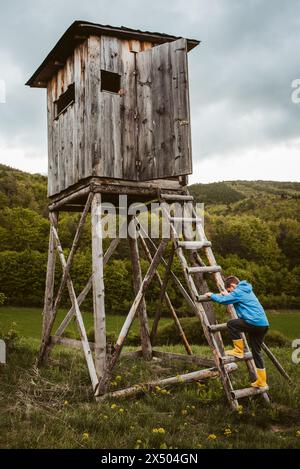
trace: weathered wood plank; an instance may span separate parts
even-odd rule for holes
[[[126,41],[122,41],[121,53],[123,65],[123,73],[121,83],[121,88],[123,91],[121,98],[121,119],[122,137],[123,173],[123,178],[130,180],[137,180],[136,154],[136,144],[133,137],[136,132],[136,123],[137,113],[136,115],[135,88],[136,84],[135,77],[135,54],[130,51],[130,44]]]
[[[42,339],[38,360],[39,365],[45,362],[45,356],[46,346],[51,332],[53,321],[52,317],[53,313],[54,288],[55,274],[56,255],[54,238],[53,233],[51,226],[50,227],[49,244],[48,251],[47,270],[45,288],[43,316]],[[53,219],[57,226],[58,217],[56,213]]]
[[[211,368],[209,369],[196,371],[163,379],[140,384],[132,386],[128,388],[108,393],[102,396],[97,396],[96,400],[101,402],[107,399],[115,398],[126,398],[135,396],[149,392],[154,389],[158,386],[163,387],[174,385],[186,384],[219,376],[219,371],[215,368]],[[227,365],[227,371],[228,373],[236,370],[237,366]]]
[[[123,69],[121,57],[121,40],[115,37],[107,36],[102,35],[101,38],[101,70],[103,70],[119,74],[122,74]]]
[[[191,138],[190,109],[189,97],[188,76],[187,49],[187,44],[186,39],[180,39],[169,44],[172,76],[171,77],[171,98],[173,105],[173,132],[174,139],[173,143],[174,165],[174,174],[188,174],[192,173]]]
[[[85,160],[84,177],[88,177],[92,175],[97,175],[97,170],[101,170],[103,162],[103,156],[101,150],[101,140],[106,137],[103,131],[101,108],[101,65],[101,58],[100,54],[101,38],[94,36],[90,36],[87,41],[87,57],[85,81],[86,96],[85,101],[86,110],[85,131],[87,137],[85,143],[85,152],[84,150]]]

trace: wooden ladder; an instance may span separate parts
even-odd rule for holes
[[[219,372],[223,387],[232,410],[237,410],[239,406],[238,399],[260,394],[269,404],[268,387],[259,388],[249,387],[241,389],[234,389],[228,372],[225,365],[235,362],[245,361],[251,382],[257,380],[256,368],[244,333],[242,337],[245,345],[245,353],[242,359],[225,355],[224,346],[221,333],[227,328],[226,324],[210,323],[203,304],[210,299],[200,294],[194,279],[197,274],[211,274],[220,293],[226,291],[220,267],[217,263],[211,247],[211,242],[207,240],[203,226],[202,220],[197,214],[192,196],[187,193],[183,195],[164,193],[160,191],[159,196],[163,213],[170,225],[172,239],[177,256],[182,267],[189,292],[194,305],[194,312],[201,322],[204,334],[213,354],[216,366]],[[232,319],[236,319],[237,315],[233,305],[227,305],[227,311]],[[179,203],[181,208],[179,216],[172,214],[172,203]],[[204,252],[207,260],[205,265],[199,252]],[[178,223],[183,229],[182,239],[178,231]],[[194,235],[193,226],[195,226],[197,241]]]

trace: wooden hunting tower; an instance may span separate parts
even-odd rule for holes
[[[237,409],[239,397],[262,393],[267,401],[267,389],[259,390],[252,388],[234,391],[229,373],[237,368],[234,357],[226,357],[220,332],[227,325],[216,325],[212,307],[203,294],[208,288],[203,274],[212,275],[220,291],[224,291],[224,282],[215,258],[187,189],[187,175],[192,172],[191,131],[188,80],[187,53],[197,45],[199,41],[121,27],[117,28],[77,20],[71,25],[27,83],[31,87],[47,88],[48,130],[48,182],[50,233],[43,319],[43,331],[38,363],[44,363],[52,347],[57,343],[83,348],[96,399],[105,398],[114,369],[134,318],[138,316],[140,324],[141,350],[130,354],[150,360],[154,356],[188,361],[211,368],[148,384],[149,388],[159,384],[165,385],[195,381],[219,375],[232,409]],[[115,345],[110,350],[106,342],[105,296],[103,272],[105,266],[120,241],[120,236],[112,240],[107,252],[103,254],[102,235],[103,201],[113,201],[120,209],[118,195],[128,195],[128,202],[159,200],[170,227],[171,241],[169,260],[163,258],[169,240],[163,237],[157,246],[143,230],[136,216],[131,215],[135,236],[128,238],[131,258],[135,297]],[[198,318],[214,355],[211,359],[194,356],[167,292],[167,284],[170,277],[187,302],[189,308]],[[88,212],[91,212],[92,246],[92,273],[80,295],[75,292],[70,272]],[[157,351],[153,348],[163,300],[166,302],[184,345],[187,355],[170,354]],[[66,259],[59,237],[58,218],[60,210],[82,212],[73,243]],[[145,294],[154,275],[161,289],[154,323],[150,334],[146,308]],[[80,306],[91,289],[93,289],[94,343],[88,341]],[[63,291],[67,285],[72,307],[54,334],[52,330]],[[63,336],[64,331],[74,317],[80,333],[81,341],[73,340]],[[63,274],[55,296],[54,289],[56,250],[62,267]],[[177,254],[186,282],[185,287],[172,270],[173,256]],[[180,219],[165,206],[174,201],[186,205]],[[245,359],[251,378],[256,379],[255,368],[246,343]],[[112,393],[115,397],[134,395],[146,387],[134,387]],[[139,243],[149,264],[146,276],[142,277],[139,253]],[[188,224],[182,237],[176,230],[178,220]],[[167,266],[163,280],[157,269],[160,262]],[[227,308],[232,318],[237,318],[233,306]],[[206,257],[205,263],[199,253],[202,248]]]
[[[134,181],[146,181],[169,178],[178,181],[192,172],[190,120],[187,53],[200,42],[167,35],[99,25],[76,20],[65,33],[27,83],[31,87],[47,87],[48,105],[48,195],[52,197],[92,177]]]

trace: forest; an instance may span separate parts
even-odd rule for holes
[[[218,263],[222,266],[224,275],[233,274],[250,281],[265,307],[272,308],[300,308],[300,183],[265,181],[232,181],[207,184],[195,184],[188,187],[196,202],[205,204],[205,227],[208,237],[212,242]],[[0,302],[8,306],[42,307],[43,300],[48,243],[49,226],[47,216],[47,177],[37,174],[32,175],[0,164]],[[126,240],[122,240],[114,256],[105,269],[106,295],[107,308],[111,314],[121,314],[126,312],[132,298],[131,269]],[[72,275],[76,292],[81,292],[91,272],[90,230],[88,223],[81,244],[75,259]],[[60,236],[67,253],[75,233],[79,214],[62,213],[60,220]],[[179,314],[185,315],[186,306],[174,287],[170,284],[170,295]],[[153,281],[148,300],[150,314],[155,312],[155,300],[159,293],[159,286]],[[87,309],[91,308],[92,298],[88,297],[83,305]],[[143,259],[143,269],[147,269],[147,262]],[[110,240],[104,240],[104,247],[108,246]],[[67,295],[64,299],[64,306],[68,305]],[[179,270],[179,265],[175,263],[175,269]]]

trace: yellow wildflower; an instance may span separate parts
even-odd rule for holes
[[[69,403],[66,399],[64,402],[64,406],[67,406]]]
[[[119,411],[120,413],[124,413],[124,409],[122,408],[120,408]]]
[[[89,433],[88,432],[84,432],[82,435],[82,439],[84,440],[88,440],[89,438]]]
[[[160,427],[161,428],[154,428],[152,429],[152,433],[161,434],[165,434],[165,432],[166,432],[164,428]]]
[[[296,434],[297,437],[300,437],[300,431],[297,431]]]
[[[111,409],[113,409],[117,408],[117,405],[116,404],[112,404],[111,407]]]
[[[216,440],[217,438],[218,437],[214,434],[209,434],[207,438],[210,440]]]

